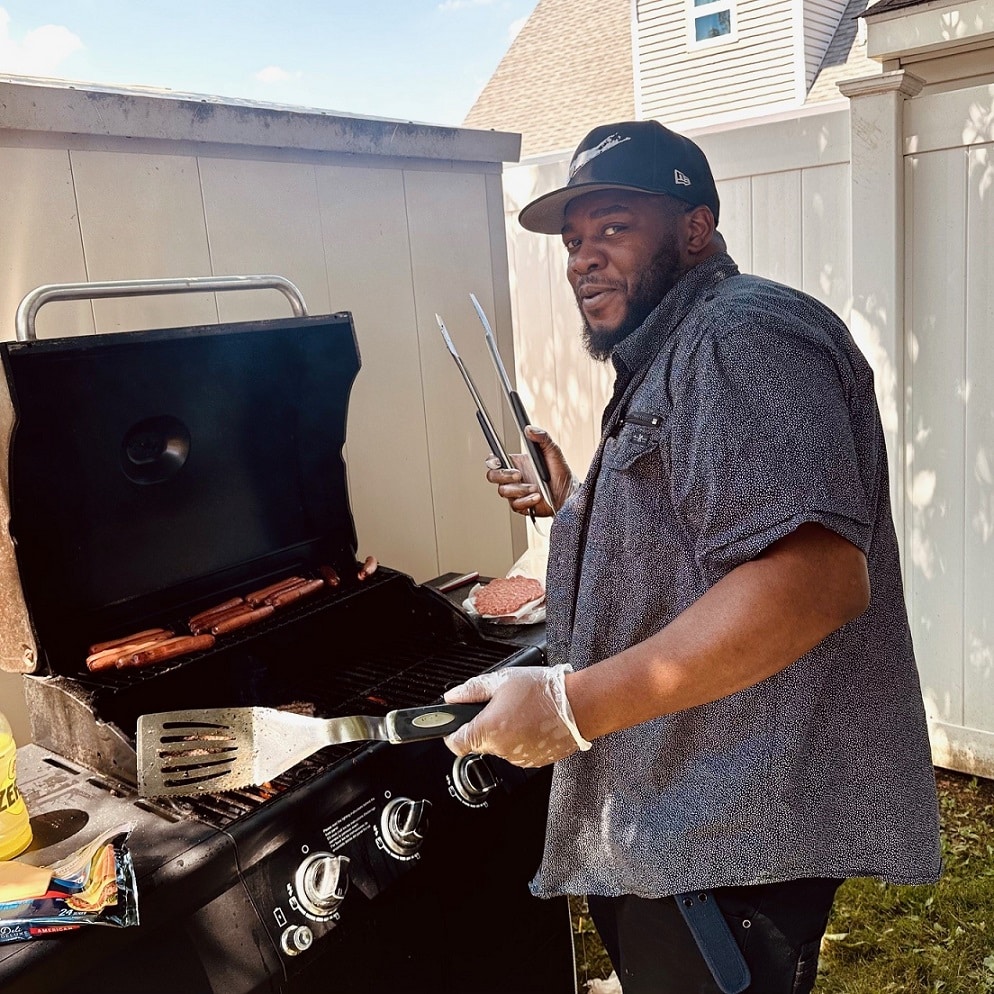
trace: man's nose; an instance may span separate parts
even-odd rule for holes
[[[581,275],[603,268],[604,264],[604,258],[602,253],[592,245],[583,242],[570,256],[568,268],[571,272]]]

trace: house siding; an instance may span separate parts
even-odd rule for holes
[[[847,0],[804,0],[803,7],[804,62],[805,74],[805,90],[810,88],[840,24],[840,20],[847,6]]]
[[[638,3],[638,56],[637,71],[643,117],[660,119],[676,125],[721,116],[733,115],[797,101],[796,73],[793,64],[793,21],[789,0],[771,3],[767,0],[736,0],[737,39],[725,45],[690,50],[687,45],[684,0],[650,0]]]

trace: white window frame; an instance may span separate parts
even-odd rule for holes
[[[688,50],[695,50],[723,45],[737,40],[737,20],[735,6],[735,0],[709,0],[705,3],[694,6],[694,0],[685,0],[686,34]],[[701,17],[728,11],[730,20],[730,31],[717,37],[697,40],[696,35],[696,21]]]

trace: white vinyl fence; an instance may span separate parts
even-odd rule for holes
[[[908,596],[927,709],[932,720],[933,752],[938,764],[994,777],[994,85],[910,99],[905,106],[905,254],[908,277],[905,308],[906,470],[905,552],[907,559]]]

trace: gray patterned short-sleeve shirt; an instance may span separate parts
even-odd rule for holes
[[[858,546],[867,556],[872,600],[869,609],[780,673],[725,699],[646,722],[595,740],[592,749],[555,764],[544,859],[532,886],[534,893],[663,896],[689,890],[813,877],[875,876],[903,883],[931,883],[940,873],[937,803],[921,694],[904,602],[897,544],[889,502],[885,447],[869,367],[841,321],[819,302],[787,287],[740,273],[726,254],[692,268],[612,357],[618,377],[590,474],[554,519],[548,574],[549,661],[584,668],[654,635],[723,576],[805,522],[819,522]]]

